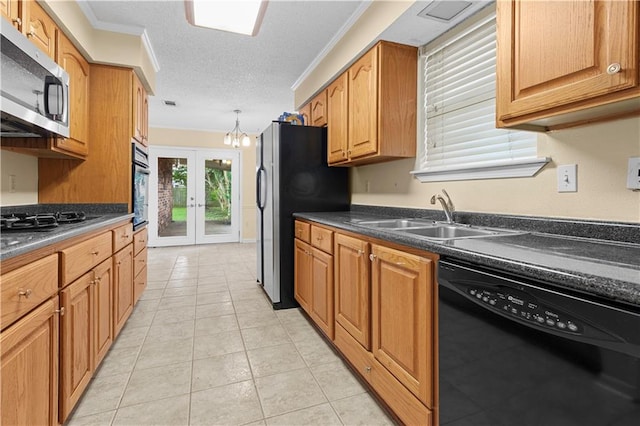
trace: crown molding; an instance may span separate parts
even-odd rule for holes
[[[293,84],[291,87],[292,90],[297,90],[300,85],[315,69],[320,63],[359,19],[362,15],[370,6],[374,0],[366,0],[361,2],[359,6],[344,24],[336,33],[327,44]]]
[[[130,35],[139,36],[156,73],[160,70],[160,66],[145,28],[143,27],[106,22],[98,20],[86,0],[79,0],[77,3],[83,13],[91,25],[94,29]]]

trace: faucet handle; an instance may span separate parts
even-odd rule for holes
[[[442,192],[445,196],[447,200],[447,204],[451,212],[455,211],[455,208],[450,197],[445,189],[442,189]],[[432,204],[436,203],[435,202],[435,200],[433,197],[432,199]]]
[[[430,200],[430,204],[435,205],[436,201],[436,195],[438,194],[436,194],[432,196]]]

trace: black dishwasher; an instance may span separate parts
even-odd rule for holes
[[[454,260],[440,260],[438,271],[439,314],[438,334],[439,356],[439,416],[441,425],[567,426],[572,425],[640,425],[640,307],[625,306],[554,288],[542,283]]]

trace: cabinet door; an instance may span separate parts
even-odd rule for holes
[[[61,149],[80,155],[88,155],[89,128],[89,76],[90,68],[88,63],[67,37],[62,32],[59,36],[58,53],[58,63],[66,70],[70,77],[69,90],[69,102],[70,138],[58,138],[56,141],[56,146]]]
[[[58,343],[59,317],[55,312],[58,308],[57,297],[45,302],[21,320],[0,334],[1,392],[0,409],[0,425],[58,425]]]
[[[133,126],[132,133],[132,137],[136,140],[141,143],[143,142],[143,137],[145,133],[143,129],[144,123],[144,116],[143,111],[145,103],[145,91],[140,81],[134,72],[132,74],[133,83],[132,85],[133,89],[132,98],[132,111],[133,115],[132,120]]]
[[[19,8],[21,4],[20,0],[0,0],[0,9],[2,16],[10,22],[11,22],[14,27],[20,31],[21,27],[22,20],[20,18],[20,13]]]
[[[90,381],[94,367],[92,363],[93,355],[93,328],[94,324],[93,315],[93,272],[89,272],[75,281],[60,292],[60,304],[64,309],[64,313],[61,317],[61,346],[60,367],[61,393],[60,422],[64,422]]]
[[[311,274],[311,246],[296,238],[294,241],[294,295],[296,300],[305,311],[310,314],[311,312],[312,289]]]
[[[369,244],[359,239],[336,233],[335,238],[334,258],[335,266],[335,321],[339,324],[366,349],[370,349],[370,277],[369,260],[370,248]]]
[[[23,1],[23,26],[22,31],[30,41],[47,54],[52,60],[56,60],[56,47],[57,27],[52,19],[48,15],[40,5],[34,1]]]
[[[313,126],[321,127],[327,125],[327,93],[325,89],[313,99],[311,103],[311,118]]]
[[[329,338],[334,339],[334,305],[333,256],[315,248],[311,248],[311,283],[312,295],[311,300],[312,304],[311,311],[311,316],[319,327],[322,329]]]
[[[366,155],[376,153],[378,149],[377,130],[378,97],[377,72],[377,65],[378,49],[374,47],[349,68],[348,73],[348,154],[349,158],[356,158]]]
[[[431,407],[432,402],[433,366],[433,347],[431,343],[433,338],[433,262],[429,259],[420,257],[373,244],[372,251],[373,256],[372,277],[372,354],[383,365],[405,386],[424,403]]]
[[[147,92],[143,88],[143,97],[142,118],[142,139],[141,143],[145,146],[148,146],[148,96]]]
[[[638,85],[638,1],[581,1],[575,0],[556,2],[509,1],[497,2],[498,35],[497,68],[497,120],[506,120],[533,112],[542,111],[608,94]],[[610,74],[607,69],[614,64],[620,64],[620,70]]]
[[[300,115],[302,115],[304,122],[304,126],[308,126],[312,125],[311,118],[311,103],[307,103],[302,107],[298,111]]]
[[[113,323],[113,335],[115,339],[127,320],[133,309],[133,300],[134,296],[133,287],[133,244],[129,245],[117,253],[113,257],[113,263],[114,281],[113,286],[114,290],[113,299],[114,306]]]
[[[108,259],[99,265],[93,270],[94,278],[93,284],[94,304],[93,320],[94,324],[94,366],[98,366],[102,361],[110,347],[113,341],[113,322],[112,318],[113,314],[113,267],[112,260]]]
[[[328,157],[328,163],[331,164],[342,162],[347,160],[348,126],[347,115],[348,101],[347,97],[348,77],[347,73],[342,73],[327,89],[327,109]]]

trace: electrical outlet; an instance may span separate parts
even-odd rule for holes
[[[11,193],[15,193],[16,191],[16,175],[12,174],[10,174],[9,177],[9,192]]]
[[[630,157],[628,163],[627,188],[633,190],[640,190],[640,157]]]
[[[557,171],[557,182],[558,192],[577,192],[577,164],[571,164],[569,165],[564,165],[558,166]]]

